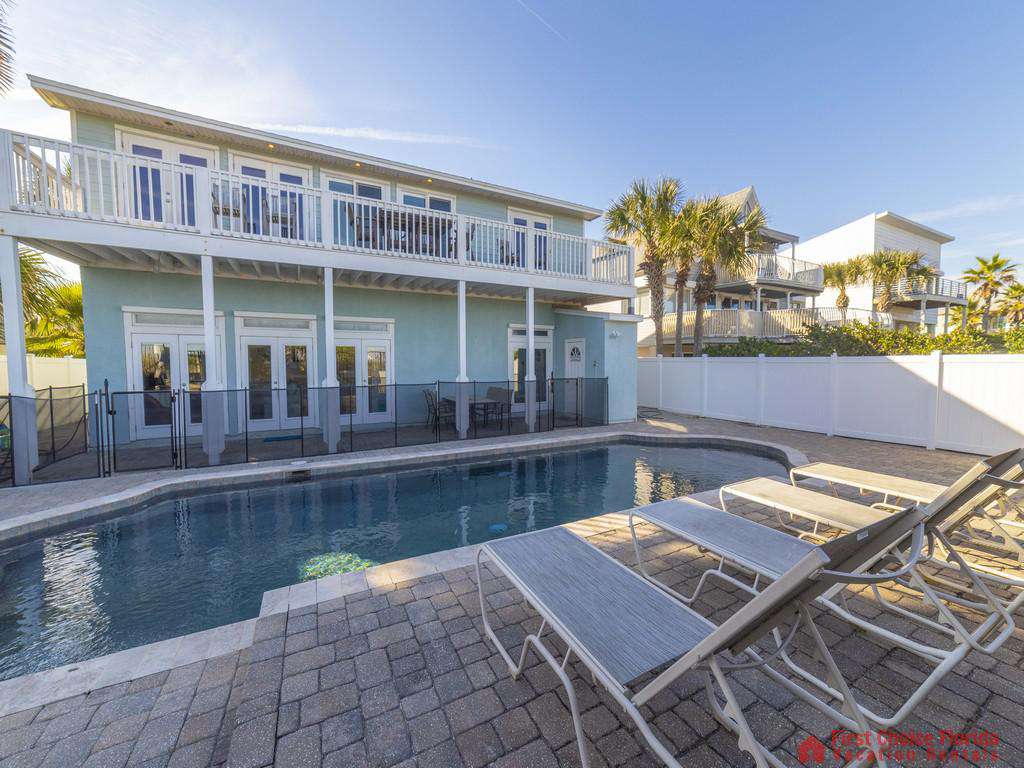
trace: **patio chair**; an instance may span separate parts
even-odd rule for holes
[[[691,499],[673,499],[629,510],[629,521],[639,573],[682,603],[693,604],[712,577],[755,595],[768,583],[776,581],[815,548],[814,544],[749,519]],[[918,691],[925,693],[973,649],[988,655],[995,653],[1013,633],[1015,626],[1011,614],[1018,604],[1004,602],[994,595],[978,574],[949,546],[952,564],[967,577],[968,586],[977,597],[972,602],[932,586],[930,577],[919,569],[918,561],[932,562],[928,555],[921,555],[919,542],[902,541],[886,552],[876,552],[862,562],[851,561],[845,570],[877,577],[888,571],[891,581],[916,592],[922,605],[938,616],[938,621],[883,598],[877,583],[850,578],[849,583],[868,584],[881,605],[889,611],[914,621],[942,638],[906,636],[889,629],[890,624],[859,615],[849,603],[845,584],[837,584],[817,597],[817,604],[850,624],[919,657],[934,668],[918,685]],[[690,595],[683,595],[648,572],[636,533],[638,520],[685,540],[718,559],[718,566],[705,569]],[[963,514],[971,514],[978,490],[991,484],[982,476],[964,482],[949,503],[950,514],[921,512],[930,547],[934,536],[943,540],[941,528]],[[790,671],[830,695],[835,689],[794,661],[783,649],[778,656]],[[983,618],[967,627],[948,607],[952,602],[981,613]],[[865,708],[865,716],[881,728],[891,728],[898,722],[891,717]],[[726,571],[727,565],[746,575],[747,581]]]
[[[453,424],[455,419],[455,412],[454,403],[450,400],[444,398],[438,401],[437,395],[434,389],[424,388],[424,393],[427,405],[427,419],[425,425],[428,428],[434,428],[442,425]]]
[[[486,390],[486,397],[498,403],[496,410],[499,420],[499,427],[503,426],[506,419],[510,417],[511,390],[506,388],[491,386]]]
[[[892,580],[897,574],[860,574],[848,572],[851,566],[872,560],[912,533],[914,545],[908,556],[908,569],[920,554],[923,540],[923,513],[910,507],[864,529],[811,548],[773,582],[718,627],[625,566],[563,528],[554,528],[488,542],[477,551],[477,583],[484,628],[515,678],[522,674],[530,648],[551,666],[567,691],[582,766],[590,766],[575,689],[565,669],[574,654],[631,718],[651,751],[668,766],[682,768],[670,750],[653,732],[640,708],[687,672],[702,672],[711,709],[721,724],[735,734],[740,749],[750,754],[758,768],[783,765],[768,747],[758,742],[729,683],[728,670],[757,668],[845,730],[868,735],[871,754],[856,765],[874,760],[886,766],[880,737],[852,693],[828,647],[816,627],[809,606],[834,585],[847,582],[870,583]],[[543,620],[538,631],[526,637],[516,662],[490,626],[481,569],[483,556],[518,589]],[[828,693],[820,697],[771,665],[794,638],[801,626],[807,631],[829,676]],[[548,626],[561,638],[567,649],[560,662],[541,637]],[[754,645],[771,633],[777,640],[777,648],[763,657]],[[893,717],[903,719],[921,697],[906,702]],[[750,660],[737,663],[732,659],[743,655]]]
[[[837,485],[855,488],[862,494],[872,492],[884,495],[882,501],[871,505],[880,508],[899,508],[890,501],[899,499],[926,504],[931,503],[945,491],[945,486],[932,483],[823,462],[817,462],[791,469],[789,474],[792,485],[797,485],[797,478],[807,478],[826,482],[837,496]],[[990,526],[987,531],[979,531],[972,521],[968,523],[968,529],[976,539],[990,539],[986,543],[990,546],[997,546],[1024,562],[1024,549],[1019,541],[1024,529],[1024,507],[1010,494],[1020,491],[1023,486],[1018,482],[1007,480],[1004,490],[994,504],[978,511],[979,515]]]

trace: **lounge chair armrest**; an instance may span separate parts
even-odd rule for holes
[[[995,475],[987,474],[983,477],[993,484],[1007,490],[1024,490],[1024,482],[1011,480]]]
[[[832,577],[841,582],[853,584],[874,584],[886,582],[905,576],[915,568],[923,550],[925,538],[925,526],[922,521],[913,530],[910,554],[903,566],[899,570],[875,574],[850,573],[823,569],[820,574]]]

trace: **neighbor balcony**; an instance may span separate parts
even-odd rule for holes
[[[739,286],[746,286],[751,289],[761,287],[783,292],[806,293],[820,293],[824,287],[824,277],[821,265],[776,253],[750,253],[750,263],[745,269],[732,273],[723,273],[718,276],[717,286],[722,289]]]
[[[195,253],[252,258],[265,270],[267,258],[253,250],[208,244],[224,241],[287,245],[291,263],[345,268],[337,253],[369,257],[375,272],[409,273],[510,285],[546,285],[593,296],[632,296],[632,251],[628,246],[483,218],[358,197],[324,189],[267,180],[194,165],[148,158],[5,130],[0,136],[0,211],[39,215],[62,225],[59,230],[25,226],[6,231],[24,240],[75,242],[78,229],[69,231],[66,222],[125,225],[157,236],[132,235],[115,242],[107,235],[110,248],[129,248],[127,261],[146,262],[155,251],[168,254],[185,268],[193,270]],[[72,245],[67,250],[88,261],[88,253]],[[424,273],[423,265],[448,267]],[[367,271],[366,258],[354,268]]]
[[[872,323],[887,327],[893,327],[893,317],[887,313],[858,309],[841,310],[833,307],[820,308],[798,308],[762,311],[741,309],[705,309],[703,315],[703,337],[705,341],[731,343],[742,337],[781,340],[793,339],[808,327],[816,325],[836,327],[859,323],[867,324]],[[689,310],[681,314],[682,337],[687,344],[693,341],[697,311]],[[663,320],[663,339],[665,344],[671,344],[676,336],[677,314],[672,312],[666,314]],[[649,319],[638,328],[640,346],[650,346],[653,342],[653,323]]]
[[[967,303],[967,287],[966,283],[937,276],[925,277],[900,280],[895,287],[893,294],[894,303],[917,306],[924,308],[948,305],[962,305]],[[876,284],[874,292],[877,297],[882,291],[882,287]]]

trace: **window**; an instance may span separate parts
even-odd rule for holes
[[[378,185],[369,184],[360,182],[356,184],[356,193],[358,196],[376,200],[383,200],[383,188]]]
[[[404,205],[443,212],[454,212],[455,200],[452,196],[443,195],[420,189],[403,188],[399,187],[399,201]]]
[[[332,179],[328,181],[328,189],[331,191],[349,195],[354,194],[354,185],[352,182]]]

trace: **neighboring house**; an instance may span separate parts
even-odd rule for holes
[[[955,239],[949,235],[888,211],[870,214],[801,243],[796,251],[802,259],[822,264],[844,261],[863,254],[885,249],[920,251],[937,276],[900,283],[890,314],[895,325],[923,327],[933,333],[947,329],[950,307],[966,305],[967,299],[966,284],[941,277],[941,247]],[[848,288],[851,309],[865,311],[873,309],[877,288],[870,281]],[[833,306],[838,294],[835,289],[826,289],[819,299],[820,306]]]
[[[527,383],[555,377],[607,378],[608,419],[616,422],[635,419],[636,321],[617,312],[586,312],[587,305],[633,299],[633,253],[627,246],[583,238],[584,224],[602,214],[597,208],[213,120],[31,76],[31,86],[51,106],[69,111],[71,143],[7,131],[0,133],[0,270],[5,300],[12,392],[31,396],[24,368],[24,338],[10,339],[18,308],[17,243],[22,241],[80,265],[83,283],[89,387],[117,390],[281,390],[226,409],[229,429],[280,429],[316,417],[335,427],[335,416],[312,413],[300,394],[308,387],[367,386],[366,396],[343,397],[339,410],[353,425],[391,419],[395,404],[380,384],[407,384],[422,408],[423,386],[441,382],[511,382],[515,407],[530,423],[549,405],[546,390]],[[150,399],[132,412],[130,428],[117,439],[156,437],[169,432],[166,410]],[[185,432],[215,430],[196,407],[190,411]],[[466,403],[459,401],[459,430],[466,430]]]
[[[750,267],[740,275],[718,275],[717,292],[705,309],[705,339],[712,342],[734,342],[741,336],[758,336],[777,331],[780,336],[790,335],[801,323],[792,324],[792,319],[807,314],[802,310],[814,306],[816,297],[823,291],[823,279],[820,265],[795,259],[794,250],[799,237],[766,227],[760,231],[768,246],[764,251],[750,254]],[[636,275],[637,295],[633,308],[636,314],[644,318],[638,329],[638,351],[641,357],[655,355],[655,328],[651,315],[651,298],[645,275]],[[676,322],[676,271],[669,268],[665,288],[662,355],[673,354]],[[685,354],[692,350],[694,316],[693,273],[688,277],[683,294],[683,333]],[[744,216],[760,204],[753,185],[720,198],[739,209]],[[637,253],[637,264],[642,258],[642,253]],[[610,309],[610,305],[600,305],[604,309]]]

